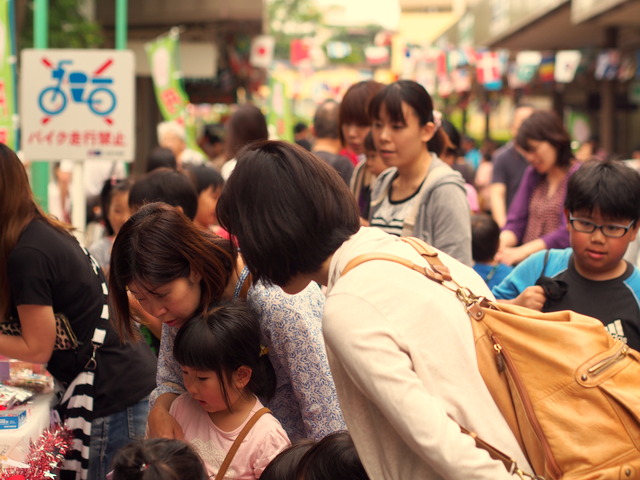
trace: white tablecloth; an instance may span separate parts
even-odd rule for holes
[[[29,451],[29,447],[30,441],[36,441],[43,431],[50,426],[51,418],[51,408],[54,397],[53,393],[37,394],[26,406],[29,409],[26,422],[19,429],[5,430],[0,430],[0,456],[5,456],[12,460],[24,461]]]

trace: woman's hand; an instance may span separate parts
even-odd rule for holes
[[[175,419],[169,412],[169,407],[177,395],[171,394],[162,394],[157,400],[155,404],[151,409],[148,416],[148,437],[157,437],[175,439],[184,439],[184,434],[182,429]]]
[[[545,250],[547,247],[544,241],[540,239],[536,239],[517,247],[501,247],[495,257],[496,261],[509,265],[514,265],[519,263],[524,260],[532,254],[541,250]]]
[[[145,325],[153,334],[156,338],[160,339],[162,330],[162,322],[144,310],[144,309],[130,291],[128,293],[130,314],[133,319],[142,325]]]
[[[495,260],[506,265],[512,266],[520,262],[525,259],[529,255],[520,247],[508,247],[502,249],[498,251],[495,257]]]

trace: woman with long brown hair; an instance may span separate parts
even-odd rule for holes
[[[68,428],[73,431],[76,442],[65,463],[62,478],[104,478],[109,470],[111,460],[116,451],[136,437],[144,436],[148,405],[147,397],[154,386],[155,356],[144,343],[121,344],[110,323],[106,301],[107,289],[103,274],[95,261],[71,233],[68,226],[49,216],[36,204],[24,167],[14,152],[0,143],[0,321],[18,320],[18,335],[0,335],[0,354],[11,358],[34,363],[46,363],[48,370],[65,392],[57,407]]]

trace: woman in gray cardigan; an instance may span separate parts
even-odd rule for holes
[[[401,80],[386,87],[373,98],[369,107],[369,113],[373,123],[372,131],[376,148],[389,168],[379,176],[373,189],[369,224],[394,235],[418,237],[467,265],[472,265],[471,244],[470,211],[462,176],[438,158],[434,152],[441,152],[448,141],[446,134],[439,126],[439,119],[435,118],[431,97],[421,85],[413,81]]]

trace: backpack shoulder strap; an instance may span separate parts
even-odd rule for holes
[[[245,425],[238,435],[224,459],[218,472],[215,476],[216,479],[223,480],[225,474],[242,442],[246,436],[262,415],[272,412],[268,408],[264,407],[254,413],[254,414]]]
[[[402,237],[400,240],[412,246],[428,263],[430,268],[420,266],[408,259],[397,255],[389,254],[380,252],[363,254],[355,257],[348,263],[341,273],[343,275],[362,263],[374,260],[385,260],[401,264],[417,272],[438,283],[442,283],[452,279],[448,268],[440,260],[436,251],[425,242],[419,239],[412,237]]]

